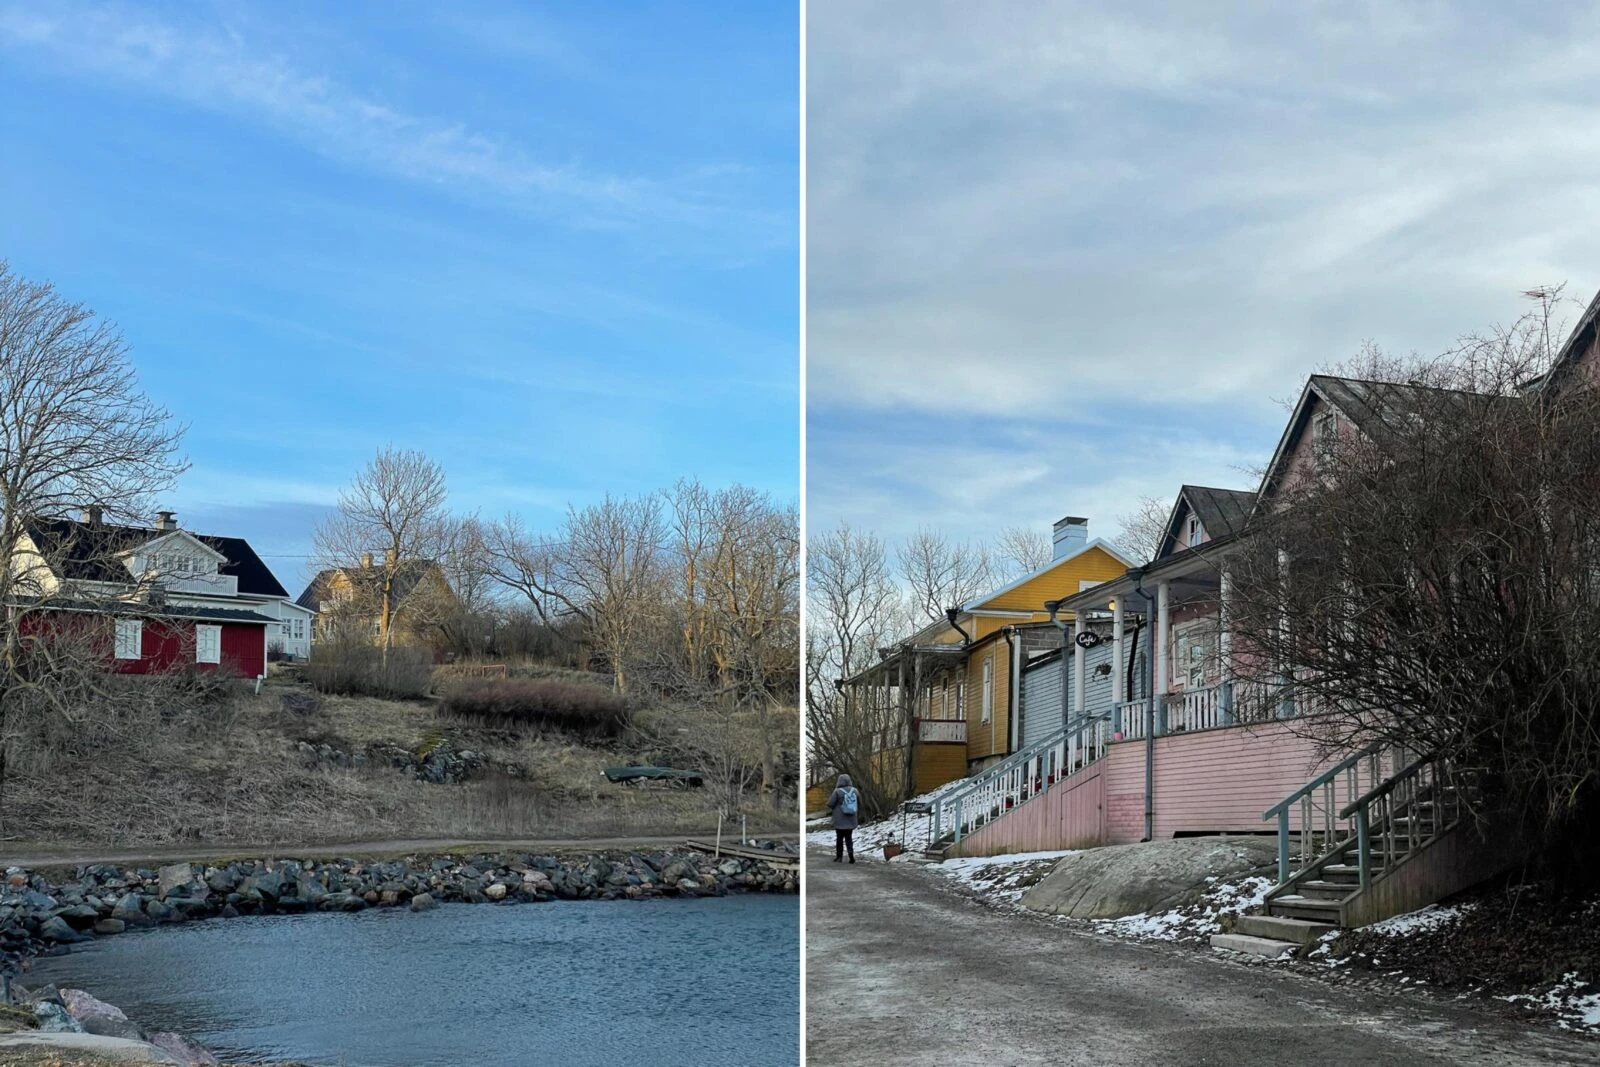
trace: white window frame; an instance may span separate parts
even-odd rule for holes
[[[991,651],[983,660],[982,675],[982,690],[981,721],[986,724],[992,721],[994,701],[994,655]]]
[[[195,627],[195,663],[221,664],[221,641],[222,629],[221,625],[197,623]]]
[[[142,659],[142,619],[116,619],[115,624],[115,659],[122,661],[137,661]]]
[[[1196,547],[1201,544],[1202,530],[1201,524],[1197,517],[1190,515],[1188,522],[1188,535],[1187,539],[1188,547]]]
[[[1314,461],[1319,466],[1326,465],[1331,459],[1336,446],[1338,429],[1338,417],[1336,412],[1329,410],[1316,412],[1312,419]]]

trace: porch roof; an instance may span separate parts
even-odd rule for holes
[[[969,644],[916,644],[906,643],[887,649],[880,650],[881,660],[860,670],[853,675],[838,680],[837,685],[858,685],[881,681],[888,672],[898,668],[907,657],[928,656],[949,661],[950,666],[964,660],[973,646]]]
[[[1237,534],[1208,541],[1199,546],[1178,552],[1140,568],[1131,569],[1123,576],[1095,586],[1054,603],[1059,612],[1081,612],[1098,610],[1117,597],[1138,597],[1140,584],[1153,600],[1156,585],[1168,582],[1172,599],[1180,603],[1188,598],[1218,591],[1223,561]]]

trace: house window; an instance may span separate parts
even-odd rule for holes
[[[142,658],[142,620],[134,619],[117,619],[115,625],[116,629],[115,644],[115,658],[119,660],[138,660]]]
[[[986,723],[990,722],[992,718],[994,694],[993,689],[994,657],[992,653],[983,660],[981,709],[982,715],[982,722]]]
[[[1337,434],[1337,415],[1329,410],[1315,414],[1313,421],[1313,445],[1315,462],[1321,467],[1331,460],[1335,446]]]
[[[217,625],[198,624],[196,628],[196,663],[220,664],[221,652],[221,627]]]
[[[955,688],[955,718],[960,719],[964,719],[965,694],[966,682],[965,675],[963,675],[962,680]]]
[[[289,638],[293,636],[293,630],[292,623],[286,620],[281,623],[281,630],[282,636]]]
[[[1197,517],[1189,517],[1188,524],[1187,543],[1189,547],[1196,547],[1202,543],[1202,527]]]
[[[293,621],[293,638],[299,640],[305,638],[305,620],[301,618],[295,618]]]

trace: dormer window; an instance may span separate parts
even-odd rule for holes
[[[1196,547],[1202,543],[1202,527],[1197,517],[1192,516],[1188,519],[1187,528],[1187,545],[1190,547]]]

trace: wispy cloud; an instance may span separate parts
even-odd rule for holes
[[[326,157],[396,178],[433,185],[457,194],[491,196],[533,212],[558,215],[571,225],[605,228],[665,223],[691,227],[745,226],[773,230],[770,241],[787,241],[782,216],[743,202],[718,179],[720,165],[690,178],[613,173],[573,163],[548,161],[505,136],[441,116],[417,113],[321,73],[302,69],[291,56],[272,50],[248,31],[223,23],[167,18],[134,6],[65,4],[0,6],[0,46],[37,58],[64,73],[107,80],[208,110],[245,116]]]

